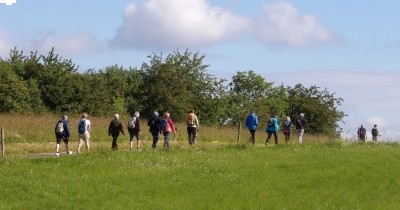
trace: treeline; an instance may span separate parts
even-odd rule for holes
[[[282,122],[285,116],[291,116],[294,120],[301,112],[305,113],[309,122],[308,131],[315,134],[336,135],[340,134],[341,130],[337,123],[346,115],[338,109],[343,100],[328,91],[315,86],[308,87],[298,84],[293,87],[281,85],[275,86],[253,71],[239,71],[228,81],[224,79],[219,79],[207,72],[208,65],[203,63],[205,56],[198,53],[176,51],[165,56],[161,54],[153,54],[148,56],[149,60],[138,67],[125,68],[118,65],[109,66],[100,70],[89,69],[82,73],[78,71],[78,66],[69,59],[64,59],[52,50],[46,55],[40,55],[36,52],[32,52],[28,55],[14,48],[7,59],[0,58],[0,113],[77,113],[86,112],[98,116],[110,116],[115,113],[126,114],[133,110],[138,110],[143,117],[147,117],[156,110],[160,112],[170,111],[175,121],[183,121],[189,108],[194,108],[202,123],[217,125],[235,124],[239,121],[243,121],[251,110],[255,111],[263,122],[262,127],[267,119],[273,113],[277,114]]]

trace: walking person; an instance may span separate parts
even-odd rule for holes
[[[251,135],[250,140],[249,138],[249,143],[255,144],[255,133],[259,123],[258,121],[258,117],[256,115],[252,110],[249,115],[248,115],[246,119],[245,124],[249,131]]]
[[[78,124],[78,137],[79,141],[78,148],[77,152],[80,153],[81,151],[81,147],[83,143],[84,141],[85,143],[85,144],[87,152],[89,152],[90,146],[90,139],[91,123],[89,119],[88,118],[88,114],[83,112],[82,117]]]
[[[188,140],[190,145],[193,145],[196,141],[197,133],[199,130],[199,122],[197,117],[195,114],[193,109],[190,109],[188,114],[187,117],[186,125],[187,125]]]
[[[296,123],[296,127],[298,131],[299,138],[298,141],[299,145],[302,145],[303,136],[304,134],[304,130],[307,124],[307,122],[305,118],[304,113],[301,113],[299,118],[297,119]]]
[[[285,137],[285,142],[288,143],[290,141],[290,137],[292,124],[291,120],[289,116],[287,116],[286,119],[283,124],[283,133]]]
[[[59,151],[61,140],[64,142],[67,155],[72,153],[69,150],[69,144],[68,146],[70,135],[70,128],[69,124],[68,117],[67,115],[62,115],[62,117],[57,123],[55,127],[56,143],[56,151],[55,155],[58,156],[59,156]]]
[[[120,118],[118,114],[115,114],[112,120],[109,125],[108,134],[110,136],[112,136],[112,150],[118,150],[117,140],[120,133],[121,133],[124,135],[123,127],[122,124],[119,119]]]
[[[159,138],[159,134],[161,133],[160,126],[161,118],[160,120],[159,114],[156,110],[148,121],[149,131],[151,132],[153,139],[152,148],[156,148],[157,147],[157,143]]]
[[[358,140],[362,142],[365,142],[366,138],[367,140],[366,129],[362,126],[364,125],[361,125],[357,132]]]
[[[378,136],[380,136],[379,131],[376,124],[375,124],[371,131],[372,137],[373,142],[377,142],[378,140]]]
[[[170,116],[170,113],[166,112],[164,115],[164,117],[161,121],[160,126],[160,128],[164,136],[164,143],[163,147],[165,148],[169,148],[169,141],[171,133],[171,132],[175,132],[173,133],[176,134],[176,129],[174,124]]]
[[[267,133],[267,138],[265,144],[268,145],[270,140],[271,136],[274,135],[275,144],[278,144],[278,132],[279,128],[277,118],[275,114],[267,123],[266,131]]]
[[[129,134],[130,136],[130,151],[132,151],[133,145],[133,141],[136,136],[137,144],[137,149],[139,152],[141,143],[140,138],[140,131],[141,131],[140,127],[140,123],[139,116],[140,116],[139,112],[135,111],[137,112],[132,113],[128,121],[128,126],[127,124]]]

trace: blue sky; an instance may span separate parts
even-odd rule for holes
[[[147,61],[147,55],[153,53],[169,53],[177,49],[186,49],[206,55],[205,63],[210,65],[208,72],[219,77],[229,79],[238,71],[254,70],[268,81],[277,84],[293,85],[299,82],[307,86],[314,85],[325,88],[345,100],[341,109],[350,115],[344,119],[344,135],[348,138],[354,136],[358,126],[363,124],[370,129],[375,122],[381,130],[382,139],[391,140],[400,139],[400,61],[399,57],[400,53],[400,1],[390,0],[376,1],[346,0],[320,0],[316,1],[292,0],[281,1],[269,0],[131,0],[105,1],[87,0],[83,1],[63,0],[17,0],[12,6],[2,3],[10,0],[0,0],[0,58],[7,58],[9,50],[15,46],[20,50],[47,53],[54,46],[57,53],[66,58],[70,58],[79,65],[82,71],[91,68],[100,69],[113,64],[136,67]]]

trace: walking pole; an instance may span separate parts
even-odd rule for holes
[[[1,127],[1,143],[2,157],[4,160],[5,156],[5,134],[4,127]]]

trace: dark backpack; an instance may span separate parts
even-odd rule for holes
[[[377,128],[373,128],[371,132],[373,136],[378,136],[378,132]]]
[[[365,137],[366,133],[366,132],[365,128],[361,128],[360,127],[359,132],[360,137]]]
[[[160,124],[160,128],[164,133],[167,129],[168,119],[164,119],[166,118],[162,119]]]
[[[84,134],[86,130],[85,125],[85,120],[81,119],[83,120],[80,120],[78,127],[78,133],[80,134]]]

